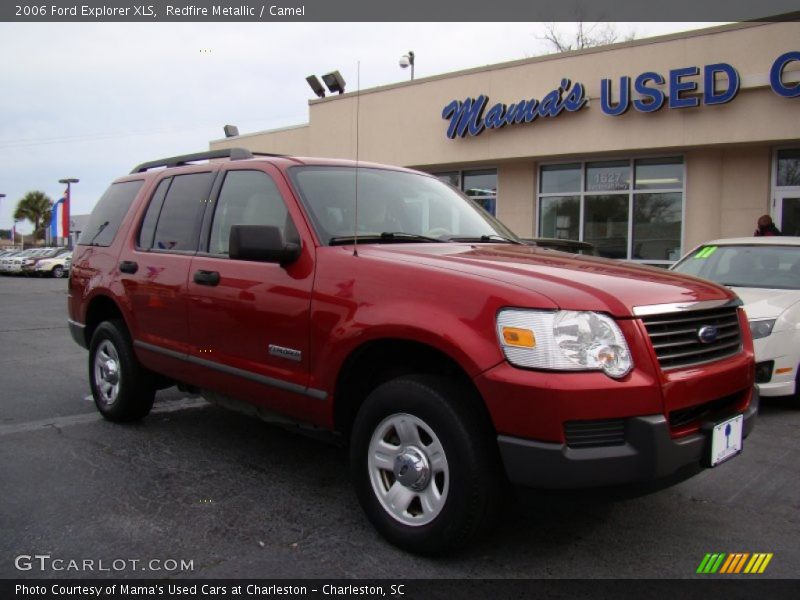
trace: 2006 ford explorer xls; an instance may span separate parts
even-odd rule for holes
[[[91,387],[98,410],[112,422],[143,418],[151,409],[156,389],[175,384],[199,389],[208,400],[249,405],[267,419],[272,414],[339,433],[350,444],[352,476],[360,502],[373,525],[391,542],[415,552],[440,553],[459,546],[492,523],[506,482],[544,488],[575,488],[651,480],[713,466],[736,455],[753,426],[756,409],[752,341],[738,298],[718,285],[661,270],[530,247],[462,194],[430,175],[400,168],[338,160],[255,155],[244,149],[231,149],[151,161],[114,182],[98,203],[75,251],[69,287],[69,326],[76,341],[88,349]]]

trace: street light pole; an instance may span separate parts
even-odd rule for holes
[[[59,179],[59,183],[66,184],[67,188],[66,200],[64,204],[62,215],[62,227],[66,246],[71,248],[70,221],[71,187],[71,183],[78,183],[80,179],[74,178]]]

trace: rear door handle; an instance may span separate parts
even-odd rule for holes
[[[200,285],[215,286],[219,284],[220,280],[220,274],[215,271],[208,271],[200,270],[195,272],[194,277],[194,282]]]
[[[138,270],[138,264],[133,261],[121,261],[119,264],[119,270],[124,273],[131,274],[135,274]]]

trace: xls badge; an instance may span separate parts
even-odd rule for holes
[[[268,351],[270,355],[298,362],[302,361],[302,352],[298,350],[271,344],[268,347]]]

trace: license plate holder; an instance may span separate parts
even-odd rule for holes
[[[744,416],[741,414],[724,421],[715,424],[712,430],[711,435],[710,466],[713,467],[726,461],[740,453],[742,449],[743,429]]]

